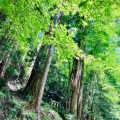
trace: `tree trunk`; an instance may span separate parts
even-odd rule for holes
[[[46,61],[45,67],[43,73],[42,78],[41,76],[40,86],[38,98],[36,106],[36,108],[38,112],[38,120],[40,120],[40,103],[42,99],[45,86],[46,81],[48,74],[48,73],[52,59],[53,54],[54,50],[54,45],[52,45],[49,52],[48,57]]]
[[[9,58],[10,54],[7,54],[6,59],[5,61],[2,61],[1,65],[2,63],[2,65],[0,69],[1,69],[0,72],[0,77],[3,78],[5,74],[6,70],[9,65]]]
[[[39,88],[40,77],[41,77],[43,69],[44,69],[44,65],[45,65],[44,59],[46,59],[46,55],[45,55],[47,50],[47,46],[42,46],[41,49],[41,53],[37,54],[39,55],[34,57],[36,57],[36,59],[34,59],[33,64],[34,65],[32,69],[31,67],[32,71],[30,74],[31,74],[28,81],[26,86],[22,92],[25,94],[27,94],[31,95],[34,100],[38,94]],[[33,105],[32,108],[34,108],[37,106]]]
[[[70,61],[68,62],[69,66],[69,75],[68,86],[66,100],[66,109],[69,113],[70,109],[70,95],[71,89],[72,79],[71,75],[72,77],[72,73],[73,71],[71,69],[70,65]]]
[[[48,57],[47,58],[46,63],[43,70],[42,74],[39,73],[42,73],[38,71],[37,76],[35,73],[36,72],[31,72],[35,74],[33,76],[33,78],[31,74],[31,76],[33,79],[35,75],[36,77],[35,77],[36,79],[34,81],[36,86],[32,88],[36,91],[34,91],[35,95],[32,96],[34,96],[32,101],[29,105],[28,107],[30,107],[30,109],[36,109],[38,113],[38,120],[40,120],[40,102],[41,102],[44,90],[47,77],[49,69],[51,63],[52,57],[54,50],[54,45],[52,45],[49,51]],[[58,24],[60,24],[62,19],[63,14],[61,11],[58,19],[57,17],[58,22],[57,20]],[[52,27],[51,24],[48,32],[45,33],[49,35],[50,35],[52,31]],[[33,84],[34,84],[32,80],[30,80],[30,83],[28,80],[28,84]],[[54,23],[56,19],[56,16],[55,14],[53,21],[54,19]],[[27,89],[26,87],[25,90]],[[31,85],[33,86],[35,85]],[[38,65],[39,67],[39,64]]]
[[[31,75],[25,88],[23,91],[24,94],[27,94],[31,96],[32,100],[28,107],[28,109],[36,109],[36,104],[38,95],[38,91],[40,86],[39,87],[40,79],[40,75],[39,70],[37,73],[36,70],[33,69]]]
[[[91,76],[90,89],[89,95],[90,97],[88,101],[88,111],[90,111],[88,114],[87,118],[89,119],[87,120],[92,120],[93,116],[90,114],[93,113],[94,109],[93,111],[93,103],[95,91],[95,84],[97,84],[96,76],[94,72],[91,72]]]
[[[35,64],[35,62],[36,60],[41,47],[41,45],[39,44],[37,49],[37,53],[34,57],[29,69],[29,74],[27,78],[28,79],[29,79],[32,72],[33,68]]]
[[[77,107],[78,93],[78,85],[80,73],[80,61],[75,59],[74,63],[75,62],[74,70],[75,69],[74,77],[73,82],[73,88],[71,101],[71,105],[70,112],[73,114],[77,115]]]
[[[83,119],[85,119],[85,116],[83,116],[83,111],[85,107],[86,103],[87,104],[89,92],[89,88],[88,87],[90,86],[88,86],[85,92],[84,94],[83,92],[84,98],[85,99],[81,102],[83,102],[82,105],[82,109],[81,113],[82,115],[81,119],[85,120]],[[86,84],[85,86],[87,86]]]
[[[84,61],[81,61],[81,72],[80,83],[79,92],[77,104],[78,105],[77,112],[77,116],[78,120],[82,120],[82,102],[83,94],[84,82],[84,78],[83,80],[84,74]]]
[[[0,77],[1,79],[1,75],[4,67],[4,61],[1,60],[0,63]]]

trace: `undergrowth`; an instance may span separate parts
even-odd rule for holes
[[[26,109],[28,105],[29,101],[27,98],[26,100],[21,97],[22,96],[16,93],[12,92],[10,92],[10,91],[7,87],[3,87],[0,91],[0,120],[37,120],[37,114],[33,111],[28,110]],[[57,112],[55,112],[48,103],[43,102],[41,109],[41,120],[62,120],[62,119]]]

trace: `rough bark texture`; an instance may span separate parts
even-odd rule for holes
[[[40,120],[40,103],[42,99],[45,86],[46,81],[48,74],[48,73],[50,66],[53,54],[54,50],[54,45],[52,45],[49,52],[48,57],[46,61],[45,67],[43,73],[42,78],[41,76],[40,86],[38,98],[36,107],[38,112],[38,120]]]
[[[80,73],[80,61],[79,60],[75,60],[75,67],[76,69],[74,75],[73,84],[73,88],[71,102],[71,107],[70,112],[73,114],[77,115],[77,107],[78,93],[78,85]]]
[[[23,90],[24,94],[25,94],[25,93],[31,96],[32,97],[32,101],[30,103],[28,107],[28,109],[34,109],[35,111],[37,102],[38,101],[39,89],[40,85],[39,87],[40,81],[40,75],[37,71],[37,74],[36,71],[33,70],[27,85],[24,91]]]
[[[80,84],[79,91],[78,100],[78,104],[77,108],[78,106],[77,111],[77,116],[78,120],[82,120],[82,101],[83,95],[84,81],[83,77],[84,75],[84,62],[83,60],[81,64],[82,66],[81,71]]]
[[[77,117],[77,110],[78,102],[77,104],[78,98],[78,93],[79,91],[78,90],[80,78],[81,70],[81,63],[80,59],[76,60],[78,59],[74,59],[73,70],[73,84],[72,88],[73,86],[72,91],[71,104],[70,111],[71,113],[76,115]],[[80,48],[82,44],[82,43],[81,39],[78,43],[78,47]]]

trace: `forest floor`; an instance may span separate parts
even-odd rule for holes
[[[9,88],[5,87],[4,88],[3,87],[1,91],[0,89],[0,120],[37,120],[37,115],[34,111],[28,110],[26,109],[29,104],[30,98],[29,96],[25,97],[25,96],[20,94],[20,93],[12,91]],[[48,103],[43,102],[42,104],[41,111],[41,120],[62,120],[62,119],[58,113],[54,110],[52,109]]]

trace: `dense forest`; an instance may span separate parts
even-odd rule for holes
[[[0,120],[120,120],[120,0],[0,0]]]

